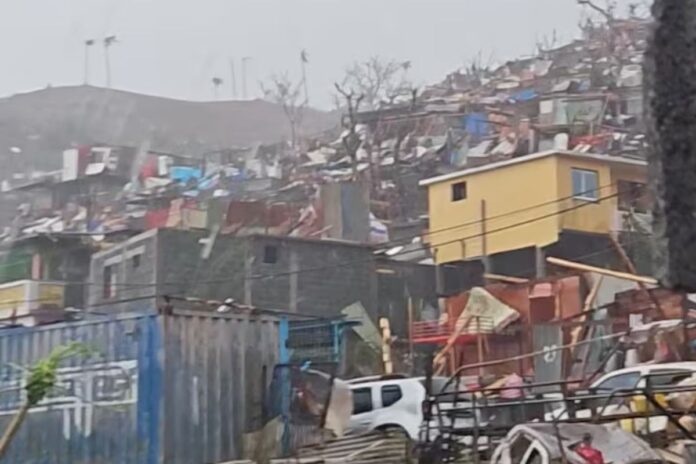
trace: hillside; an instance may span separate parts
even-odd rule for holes
[[[86,86],[50,88],[0,99],[0,159],[8,155],[10,146],[22,148],[22,156],[35,168],[53,168],[59,164],[62,150],[72,144],[100,143],[137,146],[149,138],[152,150],[182,154],[195,155],[222,148],[246,146],[259,142],[275,142],[289,136],[289,126],[280,106],[263,100],[243,101],[193,102],[145,95],[130,92]],[[305,133],[312,134],[332,128],[338,122],[335,114],[310,109],[306,111],[303,129]]]

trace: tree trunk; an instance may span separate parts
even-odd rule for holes
[[[655,197],[654,216],[655,272],[661,283],[672,288],[688,291],[696,291],[696,191],[696,106],[693,99],[696,94],[696,63],[693,58],[693,52],[696,48],[696,0],[655,0],[653,11],[655,22],[644,62],[646,120],[650,145],[648,156],[651,186]]]
[[[2,459],[8,449],[11,442],[27,415],[30,408],[29,402],[25,401],[8,426],[0,440],[0,460]]]

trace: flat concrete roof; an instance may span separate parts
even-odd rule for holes
[[[503,168],[544,158],[554,156],[563,156],[585,160],[592,160],[605,162],[615,164],[621,164],[646,167],[648,163],[644,160],[601,154],[584,153],[569,151],[550,150],[492,163],[477,167],[458,171],[422,180],[419,183],[420,186],[427,186],[471,175]]]

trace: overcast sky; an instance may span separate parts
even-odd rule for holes
[[[538,39],[552,36],[555,28],[560,39],[575,38],[582,11],[573,0],[5,0],[0,8],[0,54],[3,66],[0,75],[0,95],[8,95],[53,85],[74,85],[84,82],[84,39],[94,38],[100,40],[91,50],[90,84],[104,86],[104,55],[101,40],[108,35],[117,35],[120,42],[111,49],[113,86],[120,89],[184,99],[209,100],[213,98],[211,78],[216,75],[226,80],[219,96],[231,98],[230,59],[236,59],[239,94],[241,90],[241,56],[253,57],[248,66],[248,93],[256,97],[260,94],[258,82],[274,72],[288,71],[295,79],[300,77],[299,50],[306,49],[309,55],[308,79],[312,106],[329,107],[332,82],[340,79],[347,64],[374,55],[412,62],[411,77],[417,84],[436,82],[481,52],[486,62],[490,57],[496,62],[531,53]]]

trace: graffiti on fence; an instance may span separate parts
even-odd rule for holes
[[[70,439],[74,430],[85,436],[91,435],[95,408],[112,408],[116,411],[126,412],[128,408],[137,403],[138,395],[138,360],[121,361],[62,368],[58,370],[58,380],[55,388],[43,401],[30,410],[30,414],[43,413],[51,411],[63,411],[63,434],[66,439]],[[20,370],[13,369],[11,375],[0,375],[0,416],[13,415],[20,407],[25,398],[24,388],[27,377]]]

